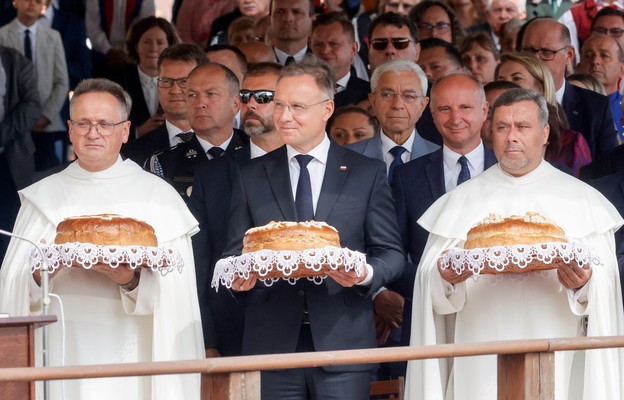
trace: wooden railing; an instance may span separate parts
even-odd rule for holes
[[[242,390],[247,400],[260,399],[260,371],[266,370],[411,360],[486,355],[498,355],[498,378],[499,386],[498,398],[508,400],[517,399],[546,400],[554,398],[554,352],[561,351],[624,347],[624,336],[586,337],[524,340],[412,347],[404,347],[352,350],[216,358],[197,360],[143,363],[36,368],[0,368],[0,381],[28,381],[170,374],[203,373],[210,376],[208,389],[214,399],[242,399]]]

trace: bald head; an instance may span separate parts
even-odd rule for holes
[[[585,41],[581,50],[581,60],[578,66],[579,71],[587,73],[595,77],[605,88],[608,94],[614,93],[618,88],[619,77],[624,73],[624,54],[618,42],[613,38],[609,36],[601,34],[594,34]]]

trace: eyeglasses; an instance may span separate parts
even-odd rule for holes
[[[444,31],[450,28],[450,23],[440,22],[439,23],[433,24],[426,23],[422,23],[418,25],[418,29],[421,31],[425,31],[430,32],[434,30],[434,29],[438,31]]]
[[[386,38],[378,38],[380,39],[375,39],[371,41],[371,47],[376,50],[385,50],[390,42],[394,48],[398,50],[402,50],[407,48],[410,42],[414,42],[408,38],[394,38],[390,39]]]
[[[381,100],[389,102],[393,101],[398,95],[406,103],[410,104],[415,102],[418,99],[425,96],[412,93],[408,92],[404,93],[398,93],[393,91],[386,90],[378,92],[373,93],[381,99]]]
[[[624,33],[624,29],[618,28],[609,28],[611,29],[595,27],[592,31],[598,33],[608,35],[614,38],[620,38]]]
[[[176,78],[178,79],[170,78],[159,78],[157,79],[158,83],[159,88],[170,88],[173,86],[174,82],[181,88],[186,88],[187,84],[188,78],[184,77],[185,78]]]
[[[567,49],[570,46],[568,45],[565,46],[557,50],[553,50],[540,48],[540,49],[529,47],[524,47],[523,46],[522,51],[527,52],[529,52],[537,55],[541,60],[546,61],[550,61],[554,59],[555,55],[563,50]]]
[[[274,96],[275,92],[270,90],[253,90],[255,91],[243,89],[239,91],[239,98],[242,103],[246,104],[251,100],[252,96],[258,104],[265,104],[273,101]]]
[[[294,104],[290,105],[279,101],[274,101],[274,111],[281,113],[287,108],[292,115],[297,116],[304,114],[310,108],[314,106],[319,105],[331,100],[332,99],[325,99],[325,100],[315,103],[307,105],[301,104]]]
[[[69,120],[74,128],[74,130],[78,135],[83,136],[87,135],[91,130],[92,127],[95,127],[98,133],[103,136],[109,136],[113,134],[115,127],[128,121],[127,120],[121,121],[117,123],[107,122],[99,122],[93,123],[85,121],[77,121]]]

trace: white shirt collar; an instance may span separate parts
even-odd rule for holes
[[[566,82],[564,79],[564,82],[559,90],[556,91],[556,100],[561,106],[563,99],[565,91],[566,83]]]
[[[351,76],[351,71],[348,71],[347,74],[336,82],[336,89],[341,88],[341,90],[336,90],[339,92],[345,89],[346,89],[348,82]]]
[[[182,140],[181,139],[176,137],[177,134],[185,132],[178,127],[167,120],[165,120],[165,123],[167,132],[169,139],[170,146],[173,146],[178,144],[182,142]],[[192,128],[190,131],[192,132]]]
[[[383,153],[384,155],[389,153],[391,149],[398,145],[394,142],[388,137],[384,134],[382,129],[381,135],[382,147]],[[401,145],[407,150],[403,155],[407,154],[409,160],[409,158],[413,145],[416,131],[414,127],[412,132],[406,141]]]
[[[330,147],[330,141],[326,133],[321,143],[307,153],[309,155],[314,157],[315,159],[323,164],[327,163],[329,147]],[[289,163],[297,155],[302,154],[289,145],[287,145],[287,153]]]
[[[281,50],[276,47],[273,47],[276,56],[279,63],[283,65],[285,64],[286,60],[289,56],[292,56],[297,62],[301,62],[307,51],[308,47],[304,46],[301,50],[296,53],[292,55],[290,55]]]
[[[446,190],[447,191],[454,189],[457,185],[457,178],[461,169],[458,161],[461,156],[461,154],[455,152],[444,144],[442,150],[443,154],[444,172],[444,179]],[[465,155],[468,161],[468,167],[470,171],[471,177],[475,177],[484,171],[484,162],[485,154],[484,147],[480,139],[479,145]]]
[[[251,140],[250,141],[250,157],[251,159],[259,157],[264,155],[268,152],[265,151],[257,145]]]
[[[219,147],[223,149],[225,151],[229,145],[233,137],[233,131],[229,138],[220,145],[218,146],[213,145],[213,144],[208,141],[203,139],[196,135],[197,138],[204,151],[204,153],[207,153],[210,148],[215,147]]]
[[[24,25],[20,22],[16,20],[18,28],[18,33],[19,31],[20,36],[23,36],[26,29],[30,30],[31,35],[31,39],[32,38],[36,35],[38,25],[38,21],[35,22],[35,23],[28,27]]]

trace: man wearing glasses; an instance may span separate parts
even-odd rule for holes
[[[579,88],[569,84],[565,80],[566,65],[574,61],[574,51],[571,45],[569,30],[566,26],[552,19],[545,18],[535,20],[529,23],[522,40],[522,50],[533,53],[545,62],[551,72],[555,86],[557,102],[563,107],[571,129],[582,133],[588,143],[594,161],[605,157],[616,145],[616,133],[609,101],[607,97],[585,89]]]
[[[339,230],[342,247],[366,253],[367,259],[361,274],[350,271],[333,271],[319,285],[302,278],[293,284],[283,280],[267,285],[253,274],[247,279],[240,277],[233,281],[233,290],[246,293],[237,296],[245,303],[245,323],[243,339],[243,354],[265,354],[371,348],[376,347],[371,294],[402,272],[403,257],[391,195],[387,184],[384,164],[361,156],[330,141],[325,131],[326,123],[334,109],[334,82],[325,66],[302,63],[288,65],[280,72],[275,93],[273,121],[286,145],[264,156],[242,164],[234,182],[226,256],[241,254],[244,233],[250,228],[264,225],[271,221],[324,221]],[[261,390],[263,399],[369,399],[370,364],[262,372]]]
[[[600,10],[594,19],[593,18],[591,29],[592,34],[594,33],[598,33],[610,36],[617,41],[620,47],[624,49],[624,14],[621,10],[609,7],[607,7]]]
[[[417,30],[413,23],[406,16],[394,13],[385,13],[376,18],[370,25],[369,38],[369,69],[371,73],[380,65],[387,61],[396,60],[406,60],[414,62],[418,61],[420,50],[420,46],[417,41]]]
[[[200,232],[193,239],[197,283],[207,356],[215,356],[214,347],[221,356],[234,356],[241,355],[244,309],[226,290],[216,291],[210,287],[214,266],[220,257],[226,244],[229,219],[228,215],[232,193],[233,171],[242,163],[276,149],[284,144],[273,123],[273,101],[278,75],[282,66],[276,63],[256,63],[249,68],[243,80],[239,94],[241,105],[241,126],[250,139],[249,146],[222,158],[202,162],[196,166],[192,193],[189,200],[189,208],[199,222]]]
[[[160,245],[171,245],[179,250],[184,260],[184,268],[174,276],[164,276],[148,268],[131,269],[126,263],[113,268],[105,264],[97,264],[88,269],[59,267],[51,273],[51,288],[62,300],[65,324],[50,324],[50,365],[59,366],[65,361],[65,365],[103,364],[201,359],[204,353],[190,237],[197,231],[197,222],[173,189],[158,178],[144,171],[131,160],[122,160],[119,153],[122,143],[126,142],[131,129],[128,117],[131,101],[129,95],[117,84],[104,79],[92,79],[81,82],[76,88],[70,104],[69,136],[78,159],[62,171],[20,191],[22,204],[13,232],[34,242],[54,243],[56,226],[67,217],[102,214],[117,214],[145,221],[153,227]],[[139,399],[170,398],[199,399],[199,376],[180,375],[168,377],[138,377],[50,382],[51,398],[80,399],[124,398]],[[0,309],[15,317],[40,313],[40,275],[27,267],[26,253],[32,246],[26,242],[12,239],[0,275]],[[61,315],[60,302],[51,301],[50,314]]]
[[[122,155],[131,159],[145,168],[148,160],[155,153],[159,153],[190,139],[192,135],[192,130],[187,115],[186,99],[183,90],[187,82],[187,76],[195,67],[206,62],[205,52],[200,47],[189,44],[176,44],[165,49],[161,54],[158,61],[158,91],[159,101],[165,117],[165,123],[135,140],[126,144],[122,148]]]

